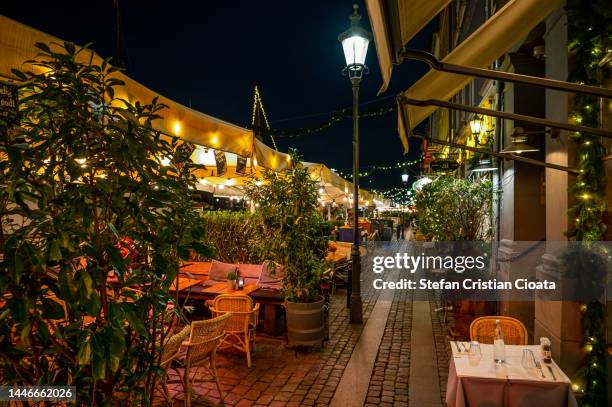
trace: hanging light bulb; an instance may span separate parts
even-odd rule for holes
[[[167,157],[160,157],[158,160],[161,165],[165,167],[170,165],[171,159]]]
[[[173,130],[175,135],[180,135],[182,126],[181,127],[181,123],[179,121],[175,121],[173,125]]]

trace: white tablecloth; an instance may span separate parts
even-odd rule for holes
[[[542,378],[539,369],[524,369],[521,363],[523,349],[532,349],[537,360],[541,360],[540,346],[535,345],[527,346],[506,345],[506,363],[502,366],[496,365],[493,360],[493,345],[481,344],[482,358],[479,362],[471,362],[466,352],[458,352],[455,343],[451,343],[453,354],[449,367],[449,373],[447,387],[446,402],[449,407],[502,407],[554,407],[558,406],[577,407],[577,403],[570,386],[570,380],[554,362],[550,365],[557,379],[554,381],[545,363],[541,363],[546,378]]]

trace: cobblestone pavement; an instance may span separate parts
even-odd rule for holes
[[[384,333],[376,359],[375,365],[370,380],[365,407],[372,407],[377,406],[386,407],[395,406],[399,407],[408,405],[408,389],[411,351],[410,346],[412,322],[412,292],[407,290],[396,290],[387,321]]]
[[[261,336],[256,339],[252,367],[247,369],[244,354],[223,352],[217,353],[217,366],[225,396],[225,405],[242,406],[326,406],[332,398],[364,326],[376,302],[379,292],[371,287],[372,273],[364,273],[362,283],[363,315],[364,325],[351,325],[346,307],[346,290],[339,290],[332,298],[329,316],[330,339],[323,349],[300,352],[287,348],[284,340]],[[207,381],[194,384],[194,394],[192,405],[197,406],[219,405],[220,398],[213,382]],[[181,383],[169,384],[170,390],[179,400],[183,399]],[[163,405],[163,399],[160,395],[156,400],[156,405]],[[210,380],[201,368],[202,380]],[[178,380],[176,374],[169,374],[169,380]]]
[[[453,323],[451,321],[452,317],[450,311],[446,323],[443,321],[444,315],[443,311],[437,312],[434,310],[442,304],[435,301],[430,301],[430,308],[436,352],[441,397],[441,401],[444,403],[446,395],[446,390],[450,358],[452,352],[447,331],[447,327]]]

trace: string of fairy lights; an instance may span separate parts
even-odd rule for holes
[[[567,236],[578,241],[595,242],[605,240],[607,210],[604,159],[606,150],[600,138],[580,133],[570,135],[577,143],[577,151],[579,174],[570,189],[575,199],[567,214],[571,221]],[[568,19],[568,50],[574,55],[575,65],[569,76],[569,81],[596,86],[604,86],[602,63],[606,54],[612,52],[612,28],[609,22],[609,15],[599,12],[609,7],[609,0],[576,0],[568,3],[566,7],[568,15],[572,15],[573,19]],[[606,305],[605,301],[587,301],[580,305],[584,361],[572,381],[572,389],[580,397],[580,405],[586,407],[610,405],[608,383],[609,348],[606,339]],[[600,105],[595,97],[583,95],[576,95],[570,117],[573,122],[592,127],[601,127]],[[598,273],[596,266],[589,266],[588,283],[605,287],[606,283],[605,265]],[[584,252],[566,258],[564,265],[569,272],[580,267],[571,264],[577,258],[585,265]],[[584,247],[589,247],[591,243],[586,243]]]
[[[273,129],[270,125],[261,100],[259,89],[255,86],[254,101],[251,123],[253,129],[263,136],[270,136],[276,148],[275,138],[294,138],[317,134],[337,124],[343,120],[352,118],[352,108],[345,108],[329,113],[329,118],[325,121],[313,126],[288,129]],[[371,177],[375,173],[398,170],[408,170],[413,166],[420,164],[425,158],[425,154],[421,154],[416,158],[409,160],[398,160],[386,163],[367,166],[360,171],[359,176],[363,178]],[[413,191],[406,187],[396,187],[388,189],[371,191],[378,193],[386,199],[400,205],[410,205],[414,203]],[[361,108],[359,118],[367,118],[380,117],[397,111],[397,105],[394,101],[381,106],[370,108]],[[353,179],[352,169],[335,169],[330,169],[348,181]],[[257,126],[255,115],[258,107],[261,111],[264,121],[263,125]]]
[[[359,177],[362,178],[368,177],[372,175],[376,172],[385,171],[390,171],[394,170],[403,169],[419,164],[424,160],[425,156],[423,153],[419,157],[412,160],[399,160],[384,164],[378,164],[367,166],[364,170],[359,172]],[[330,169],[345,179],[351,180],[353,176],[351,169],[335,169]]]
[[[293,138],[307,136],[321,132],[329,128],[343,120],[352,118],[352,110],[349,108],[345,108],[335,112],[332,112],[329,119],[324,122],[317,125],[292,129],[277,129],[267,128],[266,126],[254,127],[260,134],[278,138]],[[362,118],[380,117],[396,111],[398,109],[394,101],[393,104],[388,104],[381,107],[360,110],[359,118]]]
[[[254,90],[253,103],[252,115],[251,120],[251,126],[255,127],[256,123],[256,119],[257,111],[260,110],[263,117],[266,131],[270,132],[271,128],[268,120],[259,91],[258,86],[255,86]],[[273,134],[269,134],[273,144],[274,149],[278,150],[277,144]]]
[[[372,189],[372,192],[381,195],[386,199],[402,206],[411,206],[415,204],[415,193],[411,188],[407,187],[395,187],[381,190],[377,189]]]

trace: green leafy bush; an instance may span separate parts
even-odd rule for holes
[[[268,258],[283,265],[285,274],[284,288],[286,299],[295,302],[310,302],[319,294],[319,284],[324,264],[323,257],[325,252],[330,229],[329,223],[323,221],[318,211],[318,195],[316,182],[312,180],[306,168],[301,165],[299,157],[293,152],[289,169],[279,173],[263,171],[263,184],[252,181],[245,188],[247,195],[257,204],[256,213],[261,218],[265,239],[261,241],[262,249]]]
[[[205,211],[200,214],[203,225],[204,233],[201,241],[213,249],[212,258],[225,262],[234,263],[246,263],[261,264],[266,258],[265,247],[261,244],[266,238],[261,219],[258,215],[245,212],[215,211]]]
[[[161,344],[166,334],[166,304],[175,300],[168,290],[177,275],[180,258],[194,249],[202,251],[206,248],[200,243],[202,228],[190,202],[190,188],[196,184],[190,169],[189,151],[176,141],[162,136],[150,126],[164,108],[155,99],[147,104],[116,99],[115,90],[124,85],[107,59],[98,66],[82,54],[90,52],[65,42],[62,50],[55,52],[45,44],[36,44],[41,52],[34,64],[44,69],[45,73],[13,71],[23,81],[19,88],[19,126],[8,128],[0,122],[0,218],[2,225],[0,240],[0,293],[5,302],[0,318],[0,336],[2,380],[4,385],[76,385],[78,402],[83,405],[150,405],[156,383],[163,371],[159,368]],[[116,285],[108,285],[107,278],[112,271],[117,279]],[[161,165],[162,156],[173,160],[169,166]],[[137,294],[127,289],[135,285],[141,287]]]
[[[492,183],[488,181],[475,182],[460,178],[446,176],[437,179],[426,185],[416,196],[417,218],[417,230],[424,235],[439,241],[473,241],[490,239],[492,235],[492,208],[493,194]]]

